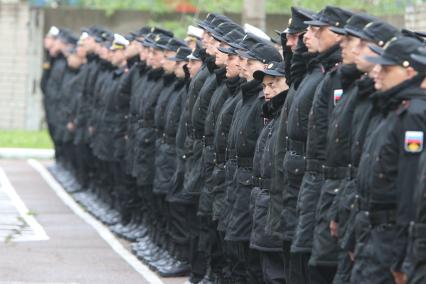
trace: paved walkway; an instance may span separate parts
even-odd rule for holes
[[[113,250],[110,243],[121,244],[126,247],[126,243],[114,239],[109,242],[99,235],[99,229],[95,230],[91,223],[76,214],[63,201],[39,173],[26,160],[0,160],[0,240],[0,284],[42,284],[142,284],[147,283],[170,284],[181,284],[185,282],[185,278],[162,279],[155,276],[139,263],[132,266],[124,260],[123,256],[118,254],[117,245]],[[16,192],[16,197],[10,194],[11,188]],[[6,188],[9,181],[10,189]],[[19,229],[23,232],[20,236]]]

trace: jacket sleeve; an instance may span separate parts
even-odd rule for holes
[[[424,110],[418,110],[419,106],[415,106],[416,102],[410,101],[413,106],[399,115],[401,117],[400,122],[393,133],[392,138],[396,140],[399,145],[400,152],[398,162],[398,172],[396,181],[397,197],[398,202],[397,207],[397,236],[392,247],[393,251],[393,265],[392,269],[395,271],[401,271],[407,248],[408,240],[408,232],[409,222],[415,219],[414,190],[418,165],[421,154],[424,150],[424,137],[419,138],[420,144],[420,149],[410,150],[407,144],[411,134],[416,133],[418,137],[424,135],[426,128],[426,114]]]

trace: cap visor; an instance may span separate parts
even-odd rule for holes
[[[415,32],[416,34],[417,35],[421,37],[425,37],[426,39],[426,32]]]
[[[382,55],[384,51],[382,48],[373,44],[368,44],[368,46],[370,49],[371,50],[375,53],[379,55]]]
[[[201,61],[201,59],[196,57],[191,54],[187,56],[187,59],[190,60],[196,60]]]
[[[301,33],[306,31],[306,29],[299,29],[287,28],[281,33],[288,34],[294,34]]]
[[[218,41],[223,42],[224,42],[223,38],[224,37],[216,33],[212,33],[213,38]]]
[[[366,60],[372,63],[380,65],[384,65],[388,66],[393,65],[397,65],[399,64],[395,62],[382,56],[369,56],[365,57]]]
[[[250,51],[238,51],[240,50],[236,51],[239,56],[244,58],[249,59],[257,60],[256,58],[251,55],[250,56]]]
[[[347,30],[343,28],[331,27],[330,26],[330,30],[335,33],[341,35],[346,35],[348,34]]]
[[[350,29],[346,29],[347,33],[352,36],[359,38],[362,40],[366,40],[370,41],[370,40],[365,34],[363,31],[357,31]]]
[[[188,60],[186,59],[185,59],[174,57],[168,57],[167,60],[179,62],[184,61]]]
[[[318,27],[325,26],[329,26],[329,24],[322,22],[318,20],[312,20],[310,21],[305,21],[304,23],[311,26],[320,26]]]
[[[418,63],[425,65],[426,65],[426,55],[413,54],[412,53],[411,58],[414,60]]]
[[[237,55],[237,52],[232,48],[218,47],[218,50],[223,53],[225,54],[232,55]]]

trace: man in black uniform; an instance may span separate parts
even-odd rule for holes
[[[311,259],[311,262],[315,263],[319,267],[323,266],[327,267],[330,271],[337,268],[339,249],[336,240],[336,234],[333,230],[330,235],[330,219],[329,215],[333,213],[331,208],[334,198],[345,182],[348,175],[348,171],[350,144],[350,137],[349,133],[352,120],[355,98],[353,93],[356,89],[355,81],[363,74],[357,69],[354,63],[356,55],[354,51],[358,44],[358,38],[353,37],[350,32],[354,30],[361,30],[365,25],[374,20],[372,17],[362,14],[354,14],[347,22],[344,27],[332,27],[331,31],[342,36],[340,44],[342,51],[342,64],[334,71],[330,72],[324,80],[320,90],[322,97],[322,104],[326,104],[327,108],[327,117],[328,127],[325,128],[324,139],[323,158],[323,167],[324,181],[322,185],[319,189],[321,195],[318,201]],[[340,259],[340,262],[347,261],[349,256],[344,254],[347,258]],[[330,281],[335,276],[331,275],[331,278],[325,281]],[[339,274],[336,279],[344,277]]]
[[[410,55],[423,44],[416,39],[407,37],[399,37],[393,39],[385,45],[383,50],[377,49],[380,55],[367,59],[376,64],[375,88],[380,91],[373,96],[380,101],[380,115],[378,124],[366,140],[357,176],[360,190],[366,198],[370,225],[365,234],[363,241],[357,243],[355,259],[355,265],[362,265],[362,269],[353,270],[351,283],[401,283],[402,266],[408,239],[408,226],[410,221],[414,219],[415,209],[412,205],[413,199],[413,191],[418,162],[420,154],[423,150],[423,136],[426,126],[425,118],[426,102],[424,98],[424,91],[419,87],[425,75],[418,75]]]
[[[420,158],[414,194],[414,198],[416,207],[416,214],[415,221],[410,226],[410,241],[408,253],[408,259],[410,266],[408,271],[404,271],[408,276],[408,283],[413,284],[417,284],[424,283],[426,279],[425,260],[425,241],[426,237],[425,224],[425,188],[426,156],[424,151]],[[419,53],[410,55],[415,62],[415,64],[420,64],[422,69],[426,71],[426,49],[424,48],[419,50]],[[426,77],[421,86],[422,89],[426,91]]]
[[[238,53],[245,61],[242,67],[242,71],[248,82],[241,86],[242,96],[235,109],[230,131],[228,138],[228,151],[233,151],[235,155],[228,158],[236,160],[236,166],[235,175],[232,181],[233,187],[232,192],[228,192],[232,197],[229,204],[229,213],[226,226],[225,236],[225,240],[229,242],[233,253],[233,260],[234,265],[232,273],[232,279],[233,283],[254,283],[263,282],[259,256],[257,252],[249,248],[249,244],[251,227],[251,221],[249,209],[250,199],[250,195],[246,193],[252,189],[253,159],[256,142],[262,128],[263,122],[261,118],[262,106],[262,96],[259,96],[262,89],[261,83],[252,76],[254,72],[263,69],[272,62],[281,62],[282,58],[278,51],[271,44],[263,43],[258,43],[246,51],[238,51]]]
[[[253,76],[262,83],[265,102],[262,108],[262,114],[264,121],[264,126],[257,141],[253,162],[253,188],[251,192],[250,209],[252,217],[252,226],[250,238],[250,248],[259,251],[261,261],[261,265],[264,283],[285,283],[284,263],[282,251],[282,243],[279,237],[271,234],[265,230],[268,206],[270,199],[270,193],[271,177],[273,170],[272,165],[279,116],[289,88],[286,82],[284,67],[285,68],[284,62],[272,63],[263,71],[256,71]]]

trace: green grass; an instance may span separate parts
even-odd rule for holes
[[[37,131],[13,130],[0,130],[0,148],[30,148],[45,149],[49,149],[53,148],[52,142],[48,133],[47,130]]]

